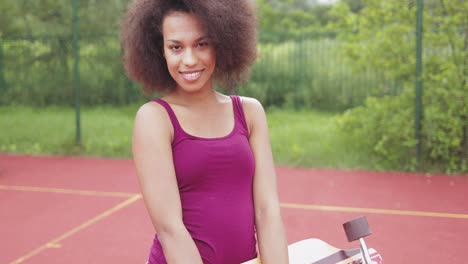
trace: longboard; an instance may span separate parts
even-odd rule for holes
[[[305,240],[299,241],[288,246],[289,262],[291,264],[356,264],[363,263],[362,257],[360,249],[345,250],[334,247],[323,241],[315,238],[311,238]],[[372,248],[370,248],[369,253],[374,264],[383,264],[383,260],[380,254]],[[261,264],[260,258],[258,258],[242,263],[243,264]]]

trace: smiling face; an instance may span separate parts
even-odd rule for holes
[[[215,69],[216,60],[215,51],[213,44],[209,38],[206,30],[201,21],[193,14],[181,12],[172,12],[165,17],[163,21],[162,27],[164,46],[164,54],[170,74],[177,84],[177,88],[187,92],[197,92],[206,89],[212,89],[212,76]]]

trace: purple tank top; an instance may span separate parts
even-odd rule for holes
[[[241,102],[239,96],[231,96],[234,113],[234,128],[227,136],[216,138],[202,138],[191,135],[184,131],[179,123],[175,114],[168,103],[160,99],[153,100],[163,106],[167,111],[174,129],[174,136],[172,146],[173,157],[176,175],[181,201],[183,216],[183,222],[194,240],[197,247],[205,264],[238,264],[256,257],[256,243],[254,221],[253,190],[253,179],[255,168],[254,158],[249,144],[247,126]],[[149,264],[159,264],[166,263],[161,246],[156,233],[149,258]]]

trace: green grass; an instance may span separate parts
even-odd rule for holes
[[[124,108],[82,108],[81,117],[82,135],[82,146],[78,147],[75,143],[75,111],[71,108],[39,108],[17,107],[0,107],[0,113],[0,151],[4,152],[38,154],[67,155],[83,155],[109,157],[130,157],[132,127],[134,114],[137,106]]]
[[[339,129],[336,121],[338,114],[325,113],[313,111],[296,111],[274,110],[268,113],[268,117],[270,129],[270,135],[273,152],[275,159],[276,165],[289,165],[303,167],[346,168],[350,169],[363,168],[370,168],[373,166],[368,161],[365,154],[358,151],[358,144],[351,138]]]
[[[127,158],[131,158],[131,139],[133,120],[138,105],[121,108],[103,107],[90,109],[83,106],[81,114],[82,123],[82,147],[75,146],[75,114],[73,108],[58,108],[0,107],[0,152],[55,155],[78,155]],[[279,165],[310,167],[357,168],[365,168],[370,166],[363,155],[353,150],[355,143],[339,130],[335,122],[336,116],[332,114],[308,111],[294,111],[273,109],[268,112],[271,140],[275,162]]]

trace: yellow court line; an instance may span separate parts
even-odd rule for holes
[[[91,190],[75,190],[71,189],[53,188],[40,187],[28,186],[16,186],[0,185],[0,190],[19,191],[42,192],[49,193],[72,194],[90,196],[118,197],[125,198],[132,197],[136,193],[113,192],[89,191]]]
[[[375,214],[398,215],[411,216],[432,217],[449,218],[468,219],[468,214],[441,213],[435,212],[414,211],[406,210],[395,210],[372,208],[346,207],[334,206],[315,205],[305,204],[285,203],[281,203],[280,206],[284,208],[295,209],[314,210],[323,211],[346,212],[371,213]]]
[[[54,247],[60,247],[60,242],[78,232],[92,225],[101,220],[133,203],[141,198],[141,194],[136,194],[131,197],[123,202],[107,210],[95,217],[72,229],[58,237],[48,242],[32,251],[10,263],[11,264],[16,264],[21,263],[30,258],[49,248]]]

